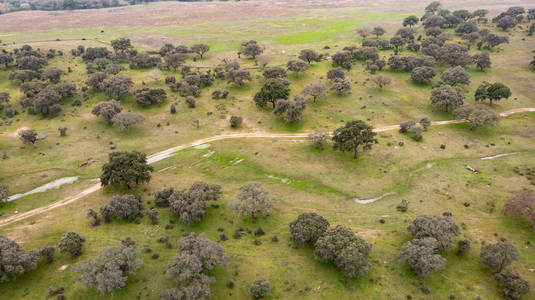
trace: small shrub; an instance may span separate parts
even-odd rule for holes
[[[250,287],[249,291],[254,298],[261,298],[267,296],[269,293],[271,288],[269,283],[265,278],[261,277],[255,280]]]
[[[243,121],[243,118],[240,116],[231,116],[230,121],[230,125],[232,128],[236,128],[240,127]]]

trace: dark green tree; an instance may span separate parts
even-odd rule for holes
[[[316,62],[320,61],[320,55],[315,51],[311,49],[302,49],[298,58],[310,64],[312,61]]]
[[[128,50],[132,48],[133,48],[130,39],[122,37],[111,41],[111,45],[115,52],[118,53],[123,53]]]
[[[62,237],[58,243],[58,249],[62,252],[66,252],[70,253],[72,257],[74,257],[79,256],[82,252],[82,245],[85,241],[85,238],[79,235],[78,233],[74,232],[66,232]]]
[[[194,53],[195,53],[199,55],[200,59],[202,59],[204,55],[205,54],[210,50],[210,46],[205,44],[195,44],[189,49]]]
[[[378,140],[375,138],[376,134],[373,130],[373,127],[368,125],[363,121],[359,120],[347,122],[345,126],[339,128],[334,131],[332,139],[334,143],[334,149],[342,151],[354,151],[354,158],[357,159],[358,157],[359,147],[363,146],[362,147],[364,151],[372,148],[372,145],[378,143]]]
[[[448,112],[462,105],[464,102],[465,97],[463,91],[459,87],[455,87],[445,84],[438,87],[433,88],[431,92],[431,97],[430,97],[432,104],[438,108],[443,111]]]
[[[494,244],[488,244],[482,247],[480,255],[483,263],[487,266],[495,273],[499,273],[502,271],[514,261],[516,261],[520,258],[520,254],[514,245],[507,241],[501,241]]]
[[[319,238],[323,235],[330,225],[328,221],[323,217],[315,213],[304,213],[299,215],[297,219],[293,221],[289,224],[289,228],[291,236],[292,241],[298,244],[314,245]]]
[[[341,225],[339,225],[326,231],[316,242],[314,254],[316,259],[320,261],[334,263],[338,268],[342,270],[343,274],[348,277],[356,277],[364,275],[368,272],[371,266],[366,260],[371,252],[372,245],[357,235],[350,229]]]
[[[19,245],[16,241],[8,239],[8,238],[0,234],[0,283],[8,282],[16,279],[16,277],[21,275],[28,271],[35,269],[37,267],[37,263],[41,256],[40,257],[39,251],[31,251],[27,252],[22,248]]]
[[[512,94],[510,88],[503,84],[498,82],[494,83],[483,82],[477,89],[475,93],[475,101],[483,101],[488,99],[490,102],[491,107],[493,102],[494,101],[499,101],[502,99],[508,99]]]
[[[403,25],[404,27],[408,26],[411,27],[415,25],[419,22],[419,18],[413,15],[412,15],[408,17],[406,17],[403,21]]]
[[[109,154],[109,161],[102,166],[102,173],[100,177],[102,186],[110,184],[116,187],[121,187],[129,189],[131,188],[133,184],[140,184],[144,182],[149,182],[151,178],[150,172],[153,172],[153,167],[148,165],[145,154],[137,151],[128,152],[124,151],[125,152],[113,152]]]
[[[520,277],[517,272],[512,271],[508,270],[503,272],[495,274],[494,277],[497,282],[498,282],[499,286],[503,288],[503,295],[505,299],[510,300],[518,300],[524,298],[524,296],[530,293],[530,282]]]
[[[290,91],[289,87],[285,83],[280,80],[274,79],[269,79],[263,86],[260,91],[255,94],[254,99],[255,102],[258,107],[265,107],[268,102],[272,103],[273,108],[275,108],[276,102],[281,99],[288,99]]]

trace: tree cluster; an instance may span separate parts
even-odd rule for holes
[[[200,221],[206,214],[207,201],[214,201],[218,200],[221,194],[221,186],[219,185],[210,184],[203,182],[196,182],[187,190],[179,191],[175,191],[169,196],[168,200],[171,213],[179,217],[179,220],[187,225]]]
[[[179,240],[177,254],[169,263],[165,272],[167,277],[174,280],[178,284],[178,288],[175,288],[164,291],[161,295],[162,299],[197,299],[202,300],[211,298],[210,284],[216,280],[204,273],[208,270],[212,270],[217,265],[225,266],[228,262],[230,258],[226,255],[223,247],[205,237],[204,233],[197,235],[193,232],[185,235]]]

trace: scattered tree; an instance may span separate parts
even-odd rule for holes
[[[270,285],[268,281],[264,278],[260,277],[256,279],[255,280],[250,287],[249,290],[251,294],[254,298],[262,298],[268,295],[270,291]]]
[[[142,204],[140,196],[128,195],[122,195],[118,196],[113,196],[110,200],[109,204],[99,208],[102,216],[106,222],[110,222],[113,217],[124,220],[132,222],[136,220],[137,218],[142,216]]]
[[[509,40],[507,36],[501,36],[491,33],[490,33],[485,36],[484,37],[482,41],[487,44],[487,45],[489,49],[492,49],[497,46],[504,43],[509,43]]]
[[[275,108],[276,102],[281,99],[288,99],[290,91],[289,87],[285,83],[280,80],[274,79],[269,79],[263,86],[260,91],[255,94],[254,99],[255,102],[258,107],[265,107],[268,101],[272,103],[273,108]]]
[[[154,204],[159,207],[168,207],[169,205],[169,200],[170,196],[174,193],[174,189],[172,188],[169,188],[158,191],[156,191],[154,195]]]
[[[457,67],[452,67],[445,70],[441,75],[441,77],[442,81],[451,86],[454,86],[460,84],[469,85],[470,83],[470,74],[469,74],[465,71],[463,67],[459,66],[455,66]]]
[[[334,79],[330,89],[340,95],[351,92],[351,83],[349,80],[345,79],[335,78],[337,79]]]
[[[265,69],[263,73],[264,78],[268,79],[285,78],[287,77],[287,73],[285,69],[280,67],[269,67]]]
[[[294,59],[289,61],[288,60],[287,66],[288,70],[297,73],[302,72],[308,69],[309,68],[309,64],[306,62],[300,59]]]
[[[423,67],[418,67],[413,69],[411,73],[411,79],[415,82],[422,84],[426,84],[430,83],[432,78],[435,77],[436,73],[434,68],[433,67],[421,66]]]
[[[499,119],[497,114],[492,111],[488,106],[479,104],[475,104],[473,105],[463,105],[454,110],[453,113],[454,118],[458,119],[462,119],[466,121],[469,125],[471,131],[474,128],[488,125],[493,126],[497,125]]]
[[[195,44],[190,48],[192,52],[198,54],[200,58],[201,59],[202,59],[204,54],[210,50],[210,46],[205,44]]]
[[[117,100],[121,98],[121,97],[130,93],[130,87],[134,84],[130,77],[123,76],[117,75],[118,76],[113,76],[109,78],[104,79],[101,84],[101,88],[108,96],[112,97]]]
[[[75,270],[78,276],[77,281],[81,282],[86,287],[94,287],[102,295],[106,293],[111,293],[125,286],[129,274],[135,274],[135,271],[141,266],[142,262],[139,249],[133,245],[127,246],[126,245],[107,247],[103,249],[96,260],[91,259],[79,262],[76,266]]]
[[[116,115],[121,112],[123,108],[122,107],[119,101],[113,100],[110,101],[100,102],[92,108],[92,114],[93,114],[98,117],[99,116],[103,118],[108,124],[111,124],[114,117]]]
[[[299,95],[295,96],[293,101],[282,99],[277,102],[274,110],[273,111],[275,115],[281,115],[287,113],[284,119],[286,123],[299,122],[301,119],[302,114],[307,105],[307,100],[303,97]]]
[[[100,179],[103,186],[110,184],[115,187],[123,187],[129,189],[131,188],[133,184],[140,184],[144,182],[149,182],[151,177],[150,172],[153,172],[153,167],[149,166],[145,154],[137,151],[128,152],[124,151],[125,152],[113,152],[109,154],[109,161],[103,165]]]
[[[498,82],[494,83],[483,82],[477,89],[475,93],[475,101],[483,101],[487,99],[490,101],[490,105],[492,106],[493,101],[499,101],[502,99],[507,99],[511,96],[511,92],[510,88],[503,84]]]
[[[9,196],[9,188],[7,184],[1,183],[0,186],[0,206],[1,204],[1,203],[7,201],[7,200]]]
[[[34,250],[27,252],[19,246],[19,245],[16,241],[8,239],[8,238],[0,234],[0,283],[8,282],[16,279],[16,277],[36,268],[37,267],[37,263],[41,256],[39,252]]]
[[[122,37],[111,41],[111,45],[115,52],[116,53],[123,53],[132,48],[133,48],[130,39]]]
[[[366,27],[356,28],[356,33],[364,40],[368,36],[373,33],[372,32],[369,28]]]
[[[515,272],[508,270],[503,272],[495,274],[494,277],[497,282],[498,282],[499,286],[503,288],[503,295],[505,299],[512,300],[518,300],[524,298],[524,296],[530,293],[530,282],[522,278]]]
[[[129,131],[131,126],[135,125],[139,123],[142,123],[145,119],[140,113],[130,112],[122,112],[118,113],[113,117],[111,121],[113,125],[125,130]]]
[[[378,140],[375,138],[376,134],[371,126],[367,125],[364,121],[359,120],[355,121],[351,121],[346,123],[346,125],[335,130],[332,135],[332,139],[334,142],[334,150],[347,151],[354,151],[354,158],[357,159],[358,157],[359,147],[362,146],[363,150],[367,150],[372,148],[372,145],[378,143]]]
[[[35,144],[37,140],[38,135],[36,131],[32,129],[27,129],[25,130],[21,130],[18,135],[19,135],[19,137],[24,144],[31,144],[35,146]]]
[[[243,48],[241,52],[243,55],[252,57],[254,59],[259,55],[263,53],[263,49],[262,48],[256,41],[252,40],[247,42],[242,43]]]
[[[466,239],[464,239],[458,241],[458,245],[457,254],[459,255],[463,255],[467,253],[470,249],[471,248],[471,244],[470,240]]]
[[[405,243],[402,247],[397,259],[400,261],[404,261],[408,263],[411,269],[417,276],[424,277],[429,275],[436,271],[445,267],[446,260],[439,253],[438,255],[439,245],[437,239],[430,237],[426,237],[422,238],[418,238]]]
[[[341,67],[337,67],[332,69],[327,72],[327,78],[332,81],[333,81],[336,79],[345,79],[345,74],[342,68]]]
[[[172,52],[173,53],[169,53],[164,56],[164,66],[168,69],[172,69],[175,71],[185,62],[187,57],[186,54],[182,53],[178,53]]]
[[[341,51],[336,53],[331,57],[331,58],[335,67],[339,67],[347,69],[350,69],[352,64],[351,57],[351,53],[348,51]]]
[[[520,257],[518,250],[516,249],[514,245],[507,241],[501,241],[494,244],[489,244],[482,246],[480,256],[484,265],[488,266],[494,273],[499,273],[512,263],[514,261],[518,260]]]
[[[303,91],[301,93],[306,96],[310,96],[313,98],[314,104],[318,98],[319,99],[326,97],[326,87],[324,83],[322,82],[317,82],[308,85],[304,87]]]
[[[189,191],[175,191],[169,198],[170,211],[173,215],[177,215],[180,221],[189,226],[191,224],[195,222],[199,222],[206,214],[207,201],[218,200],[221,193],[221,186],[217,185],[214,185],[202,182],[196,182],[190,187]]]
[[[2,65],[7,69],[12,62],[13,64],[13,58],[10,54],[4,53],[0,53],[0,65]]]
[[[320,150],[324,150],[324,146],[327,141],[329,137],[329,133],[327,131],[323,131],[319,130],[309,134],[307,137],[308,141],[316,148]]]
[[[236,70],[231,70],[227,72],[227,75],[228,83],[234,83],[241,87],[242,86],[248,81],[251,81],[251,75],[249,71],[244,69],[238,69]]]
[[[355,234],[351,229],[341,225],[337,226],[326,231],[316,242],[314,254],[316,259],[320,261],[334,263],[342,272],[346,277],[356,277],[364,275],[368,272],[371,266],[366,260],[371,252],[372,245]]]
[[[445,84],[438,87],[433,88],[431,92],[431,103],[441,110],[448,112],[462,105],[464,102],[465,97],[463,91],[459,87],[455,87]]]
[[[390,76],[384,75],[380,74],[382,75],[377,75],[371,78],[371,81],[375,84],[381,89],[386,86],[391,84],[392,82],[392,80]]]
[[[315,51],[311,49],[303,49],[305,50],[301,50],[299,57],[299,59],[300,59],[307,62],[309,64],[314,61],[315,62],[319,62],[321,59],[319,54]]]
[[[78,233],[74,232],[68,232],[63,235],[58,244],[58,248],[61,253],[66,252],[70,253],[72,257],[74,257],[79,256],[82,252],[82,245],[85,241],[85,238],[79,235]]]
[[[499,19],[496,25],[499,28],[505,31],[511,28],[514,28],[518,23],[517,19],[511,16],[506,16],[504,17]]]
[[[299,215],[297,219],[293,221],[289,224],[289,228],[291,236],[292,241],[296,243],[301,244],[314,245],[319,238],[324,234],[330,225],[326,219],[319,215],[315,213],[304,213]]]
[[[101,90],[103,81],[107,78],[106,73],[102,72],[97,72],[89,75],[88,79],[86,82],[86,83],[88,86],[97,90]]]
[[[378,38],[386,33],[386,30],[384,28],[380,26],[376,26],[376,28],[375,26],[371,32],[371,34],[375,35]]]
[[[411,27],[417,24],[419,21],[418,17],[412,15],[408,17],[406,17],[403,21],[403,25],[404,27],[408,26]]]
[[[221,265],[225,266],[228,262],[229,258],[225,253],[224,247],[206,238],[203,232],[197,236],[194,232],[182,236],[178,243],[178,249],[177,254],[169,263],[165,272],[166,276],[172,279],[179,284],[180,289],[175,289],[167,290],[164,294],[168,295],[166,299],[195,299],[204,300],[211,298],[210,285],[215,279],[206,275],[204,270],[211,270],[217,265]]]
[[[516,192],[513,197],[507,200],[504,209],[504,214],[510,216],[525,220],[531,221],[532,227],[535,230],[535,193],[531,190],[525,189]]]
[[[243,118],[240,116],[231,116],[230,121],[230,125],[232,128],[236,128],[240,127],[243,121]]]
[[[413,235],[414,239],[421,239],[429,237],[436,239],[437,243],[438,251],[447,251],[453,249],[453,243],[452,239],[460,234],[460,229],[450,216],[442,216],[422,215],[417,217],[408,225],[407,230]]]
[[[59,127],[58,130],[60,132],[60,136],[66,136],[66,135],[68,128],[66,127]]]
[[[49,80],[53,83],[58,83],[63,73],[64,72],[60,69],[54,67],[52,68],[48,68],[45,70],[44,71],[42,75],[43,77]]]
[[[270,214],[273,207],[273,201],[271,196],[268,191],[263,188],[259,183],[248,183],[240,187],[239,191],[236,197],[236,200],[228,205],[231,209],[235,211],[238,216],[243,214],[250,215],[255,221],[260,214],[265,218]]]
[[[491,67],[491,62],[489,54],[486,52],[480,52],[482,53],[477,53],[472,56],[473,61],[480,70],[483,71]]]
[[[144,106],[148,106],[152,104],[156,103],[159,105],[167,98],[167,94],[164,89],[160,88],[145,87],[137,89],[134,93],[136,98],[136,101],[139,105]]]

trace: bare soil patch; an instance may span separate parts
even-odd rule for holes
[[[225,21],[234,21],[238,22],[295,15],[317,9],[337,9],[349,7],[362,7],[375,12],[398,13],[409,13],[420,12],[430,2],[426,0],[382,0],[376,1],[350,0],[251,0],[250,1],[228,2],[160,2],[138,5],[99,9],[63,11],[24,11],[0,15],[0,32],[7,33],[13,32],[42,31],[56,29],[81,28],[111,26],[175,26],[179,28],[186,25]],[[484,7],[495,13],[503,10],[511,6],[535,7],[535,3],[531,0],[493,0],[489,1],[477,0],[458,1],[454,0],[443,0],[441,2],[445,8],[452,9],[462,8],[472,10]]]

